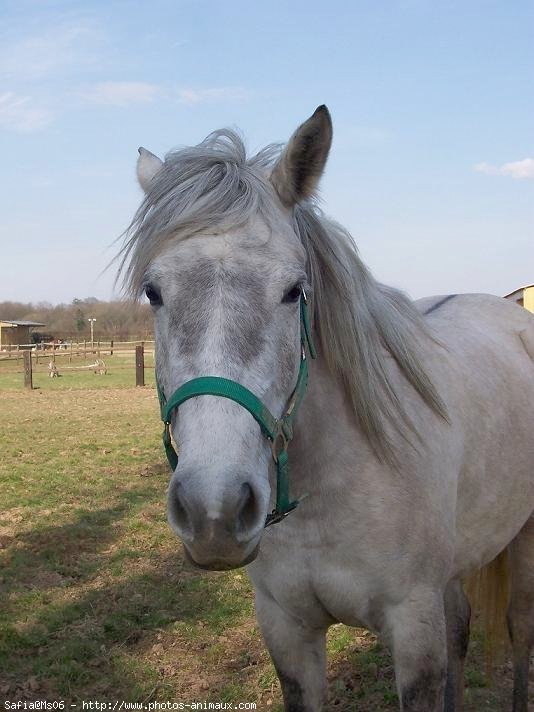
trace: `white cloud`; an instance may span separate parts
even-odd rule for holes
[[[84,98],[91,103],[112,106],[125,107],[133,104],[144,103],[150,103],[164,94],[163,90],[159,85],[141,82],[114,82],[110,81],[97,84],[89,90],[83,93]]]
[[[28,35],[24,37],[2,37],[0,44],[0,77],[11,82],[25,82],[72,73],[88,66],[93,66],[101,61],[102,33],[94,23],[86,20],[70,21],[59,19],[50,27],[44,27],[40,33]]]
[[[0,128],[23,133],[29,133],[41,130],[47,126],[52,120],[52,115],[48,110],[34,106],[31,96],[19,96],[11,92],[6,92],[0,95]]]
[[[135,81],[117,82],[109,81],[97,84],[82,93],[83,98],[90,103],[104,105],[122,107],[142,103],[149,103],[159,99],[168,99],[177,97],[179,103],[189,106],[193,106],[203,103],[215,102],[228,100],[232,101],[244,99],[246,95],[245,90],[239,87],[195,88],[166,88],[160,85]]]
[[[499,166],[492,165],[485,162],[479,163],[474,166],[474,170],[489,175],[494,175],[507,176],[516,179],[534,179],[534,158],[525,158],[525,159],[513,162],[509,162]]]
[[[180,103],[191,106],[203,103],[229,100],[231,101],[244,99],[246,95],[245,89],[238,87],[222,87],[218,88],[207,88],[203,89],[187,88],[178,89],[178,99]]]
[[[24,16],[24,21],[3,26],[0,31],[0,85],[4,91],[0,93],[0,129],[27,133],[41,130],[62,112],[68,104],[68,97],[60,87],[81,73],[101,66],[104,54],[105,35],[96,22],[87,16],[54,14],[52,18],[46,16],[40,21],[38,12],[35,16]]]

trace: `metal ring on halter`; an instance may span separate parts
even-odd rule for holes
[[[277,433],[275,437],[271,442],[271,451],[274,462],[278,463],[280,453],[286,451],[289,444],[288,439],[281,428]]]

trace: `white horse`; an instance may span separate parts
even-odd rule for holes
[[[447,295],[413,301],[376,281],[361,262],[350,234],[319,212],[313,197],[330,149],[333,126],[324,105],[296,131],[284,150],[271,146],[248,160],[240,137],[231,131],[217,131],[196,147],[170,152],[164,161],[141,148],[137,173],[146,196],[133,222],[122,254],[125,276],[132,294],[146,293],[155,313],[157,376],[164,400],[186,383],[193,394],[173,400],[165,413],[180,455],[169,486],[168,517],[190,560],[206,569],[226,569],[246,564],[255,588],[257,618],[281,682],[286,711],[315,712],[322,708],[325,688],[325,633],[333,622],[365,626],[381,635],[392,650],[401,709],[407,712],[461,711],[464,667],[471,611],[460,581],[507,550],[512,577],[508,617],[515,669],[514,712],[527,712],[529,651],[534,641],[534,318],[525,310],[500,298],[483,295]],[[309,363],[309,385],[290,433],[269,434],[248,400],[254,397],[275,416],[283,413],[294,387],[309,359],[302,333],[303,289],[309,292],[317,359]],[[288,517],[285,505],[274,527],[263,528],[276,494],[274,459],[289,454],[291,493],[308,496]],[[205,382],[215,383],[216,395],[206,395]],[[280,491],[287,475],[278,469]]]

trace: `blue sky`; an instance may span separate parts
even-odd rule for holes
[[[2,216],[0,226],[2,274],[0,300],[67,302],[76,297],[110,298],[114,272],[98,276],[115,252],[112,243],[128,223],[142,195],[135,181],[135,163],[139,144],[161,155],[176,145],[196,143],[212,130],[228,124],[241,127],[251,150],[286,138],[321,102],[329,105],[334,121],[334,143],[322,190],[325,211],[350,229],[367,264],[381,280],[400,287],[413,296],[469,291],[504,294],[534,278],[534,2],[478,0],[316,1],[113,0],[85,2],[54,0],[0,0],[0,127]]]

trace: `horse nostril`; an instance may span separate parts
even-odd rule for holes
[[[261,514],[258,500],[252,488],[248,483],[244,483],[241,487],[240,497],[238,505],[237,514],[236,535],[247,535],[251,530],[257,526],[258,518]]]
[[[180,494],[180,485],[176,485],[169,501],[169,512],[172,523],[185,533],[192,534],[193,529],[190,516],[188,512],[183,499]]]

